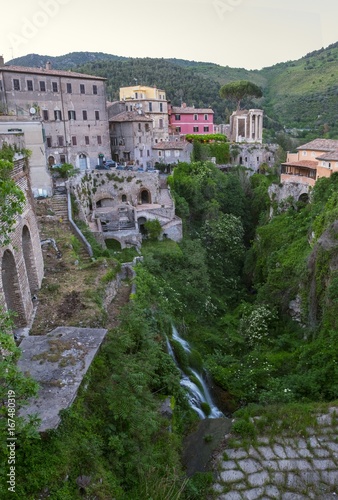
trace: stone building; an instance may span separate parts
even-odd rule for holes
[[[153,141],[153,119],[145,115],[141,110],[137,111],[124,111],[125,105],[119,102],[113,103],[108,108],[109,125],[112,157],[115,161],[122,163],[127,163],[129,162],[145,169],[153,165],[153,153],[152,149]]]
[[[146,116],[151,118],[153,122],[153,141],[155,144],[161,141],[165,141],[169,139],[168,101],[166,99],[166,95],[165,91],[152,87],[138,85],[120,88],[120,101],[125,102],[125,111],[142,111]]]
[[[155,159],[155,168],[156,166],[156,162],[169,165],[173,165],[179,162],[190,162],[193,146],[190,142],[186,142],[181,140],[182,141],[175,141],[161,142],[153,146],[154,155]]]
[[[110,150],[106,100],[105,79],[100,77],[67,71],[52,70],[50,63],[46,63],[46,68],[30,68],[15,66],[5,66],[2,57],[0,63],[0,112],[3,116],[7,116],[9,121],[29,119],[42,122],[48,164],[69,162],[82,170],[95,166],[98,162],[99,154],[110,157]],[[33,178],[35,165],[31,164]],[[25,147],[30,148],[28,141]]]
[[[232,165],[241,165],[249,169],[253,172],[258,172],[263,164],[267,165],[268,167],[272,167],[275,163],[275,159],[278,146],[277,144],[243,143],[231,144],[230,150]]]
[[[32,297],[41,284],[44,270],[43,265],[43,260],[37,223],[33,207],[33,201],[31,193],[29,177],[25,158],[21,156],[15,160],[12,176],[19,188],[24,192],[26,200],[24,210],[22,214],[18,216],[14,231],[11,236],[11,243],[6,246],[0,246],[0,261],[1,265],[0,282],[0,306],[5,310],[10,310],[16,313],[14,321],[16,327],[22,327],[27,325],[31,318],[33,311],[33,306]]]
[[[156,219],[160,222],[162,230],[162,236],[178,241],[182,238],[182,220],[175,215],[175,205],[165,180],[156,172],[116,171],[91,171],[84,177],[79,176],[71,179],[69,183],[71,192],[77,201],[80,217],[88,224],[98,241],[104,244],[106,240],[117,240],[122,247],[131,246],[140,246],[145,222]]]
[[[229,140],[232,142],[239,142],[254,143],[252,142],[262,143],[263,129],[263,111],[259,109],[251,109],[247,110],[238,110],[233,112],[230,118],[230,123]]]

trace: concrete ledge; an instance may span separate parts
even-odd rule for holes
[[[68,408],[74,400],[80,385],[107,332],[107,329],[92,329],[72,327],[59,327],[46,335],[42,336],[31,336],[24,339],[20,345],[22,355],[18,363],[19,369],[24,373],[28,373],[41,385],[37,398],[32,398],[27,406],[20,410],[20,416],[26,416],[35,414],[42,420],[38,431],[43,432],[57,427],[60,422],[59,410]]]

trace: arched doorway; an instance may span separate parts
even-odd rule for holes
[[[147,221],[148,220],[144,217],[139,217],[137,220],[139,230],[142,235],[145,235],[147,232],[144,226],[144,225]]]
[[[140,192],[140,197],[139,195],[140,203],[141,204],[150,204],[151,202],[151,197],[150,192],[146,189],[142,189]]]
[[[305,204],[309,202],[309,197],[308,193],[304,193],[300,195],[298,199],[299,202],[303,202]]]
[[[2,282],[5,298],[7,309],[17,314],[14,319],[14,323],[16,327],[26,326],[26,323],[24,309],[19,282],[17,269],[14,257],[10,250],[6,250],[3,255],[1,268]]]
[[[79,166],[80,170],[86,170],[87,166],[87,157],[86,155],[82,153],[83,154],[79,154]]]
[[[27,275],[31,294],[33,294],[38,288],[38,280],[33,249],[30,232],[27,226],[24,226],[22,233],[22,245],[23,253]]]
[[[55,160],[54,156],[50,155],[48,158],[48,163],[49,167],[51,167],[55,164]]]

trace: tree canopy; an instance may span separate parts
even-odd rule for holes
[[[239,110],[241,102],[244,98],[251,97],[255,97],[257,98],[262,97],[262,91],[260,87],[249,81],[242,80],[238,81],[232,82],[221,87],[220,92],[221,98],[235,101],[237,106],[237,110]]]

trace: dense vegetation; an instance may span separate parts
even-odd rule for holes
[[[295,129],[293,133],[306,141],[310,132],[337,139],[337,112],[338,42],[325,48],[310,53],[298,60],[281,63],[260,70],[250,71],[240,68],[223,67],[216,64],[175,59],[126,58],[98,53],[74,53],[56,58],[47,56],[29,55],[12,61],[12,63],[27,66],[44,66],[47,60],[51,60],[55,68],[71,69],[108,78],[108,99],[118,99],[118,87],[134,84],[136,79],[139,84],[148,85],[155,85],[166,90],[168,99],[175,105],[180,105],[182,101],[197,107],[213,107],[216,123],[226,122],[233,109],[231,101],[222,101],[219,96],[220,87],[234,81],[244,80],[249,81],[263,89],[263,100],[242,103],[246,106],[262,106],[265,112],[265,126],[275,132],[284,128]],[[275,134],[266,136],[270,140],[275,140]]]

